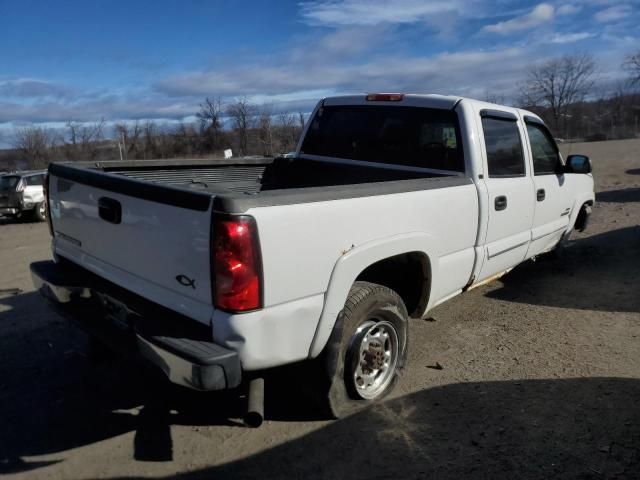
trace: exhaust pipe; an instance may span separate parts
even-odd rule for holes
[[[249,382],[248,403],[247,411],[244,417],[244,421],[247,426],[254,428],[260,427],[264,419],[264,378],[254,378]]]

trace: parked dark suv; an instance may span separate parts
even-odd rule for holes
[[[0,215],[15,217],[15,218],[28,216],[33,219],[39,221],[46,221],[47,210],[45,205],[44,186],[46,171],[31,171],[29,172],[19,172],[4,174],[0,176]]]

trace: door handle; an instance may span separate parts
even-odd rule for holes
[[[494,207],[495,205],[495,210],[498,211],[503,210],[507,208],[507,197],[505,196],[499,196],[495,198]]]
[[[105,197],[101,197],[98,201],[98,205],[99,215],[102,219],[110,223],[117,224],[121,224],[122,210],[120,202],[111,198]]]
[[[545,198],[546,194],[544,189],[538,189],[536,195],[537,197],[537,201],[543,201]]]

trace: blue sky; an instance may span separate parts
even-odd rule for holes
[[[69,120],[77,121],[150,119],[173,121],[191,117],[205,96],[221,96],[223,100],[245,95],[257,102],[268,102],[277,110],[308,111],[317,99],[330,94],[372,91],[400,91],[460,94],[480,98],[488,94],[514,95],[528,65],[568,52],[592,52],[598,63],[600,84],[608,85],[624,77],[619,67],[626,54],[640,48],[640,1],[577,0],[568,2],[531,2],[504,0],[400,0],[392,2],[370,0],[248,1],[180,0],[132,1],[62,1],[0,0],[0,132],[28,123],[51,125]]]

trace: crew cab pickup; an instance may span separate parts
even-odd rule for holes
[[[453,96],[401,94],[373,94],[324,98],[310,116],[293,158],[245,158],[218,160],[133,161],[86,163],[54,163],[49,167],[48,192],[53,261],[31,264],[34,283],[57,310],[75,320],[94,336],[117,348],[126,345],[161,368],[172,382],[198,390],[232,389],[272,368],[299,362],[316,373],[302,376],[317,387],[317,397],[338,417],[384,397],[393,387],[407,357],[409,319],[424,317],[432,308],[462,292],[500,276],[522,262],[556,248],[575,229],[584,229],[595,197],[590,159],[576,154],[564,160],[544,122],[532,112]]]

